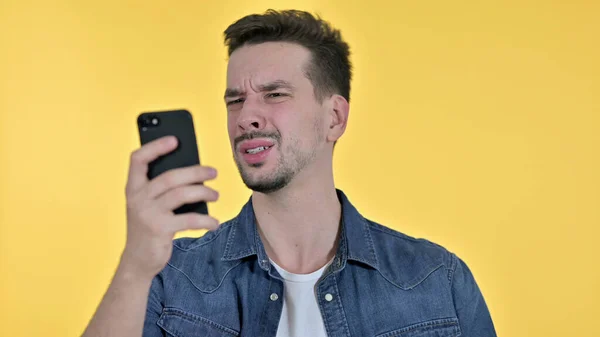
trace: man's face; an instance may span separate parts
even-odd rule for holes
[[[324,132],[326,114],[322,105],[315,98],[313,85],[304,73],[310,59],[310,51],[296,44],[275,42],[269,42],[256,45],[247,45],[236,50],[230,57],[227,74],[227,88],[225,96],[228,113],[228,130],[235,160],[243,180],[247,187],[258,192],[267,193],[276,191],[287,185],[301,170],[313,162],[319,150],[324,147],[326,136]]]

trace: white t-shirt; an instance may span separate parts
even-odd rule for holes
[[[331,262],[315,272],[308,274],[295,274],[288,272],[273,262],[274,261],[270,261],[284,280],[284,288],[283,309],[277,332],[276,337],[325,337],[327,336],[319,307],[318,307],[316,294],[314,288],[316,283]]]

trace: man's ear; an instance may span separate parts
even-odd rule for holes
[[[334,94],[330,99],[330,123],[328,127],[327,140],[333,142],[337,141],[343,134],[346,129],[349,113],[349,103],[344,97],[340,95]]]

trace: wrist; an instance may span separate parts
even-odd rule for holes
[[[117,277],[125,282],[130,283],[136,284],[141,286],[146,285],[150,285],[155,275],[144,272],[137,266],[135,262],[129,260],[123,256],[122,257],[116,272]]]

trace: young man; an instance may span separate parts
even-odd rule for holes
[[[230,56],[225,97],[228,114],[228,129],[235,160],[244,182],[254,193],[237,217],[219,226],[215,219],[197,214],[173,215],[172,210],[186,202],[218,200],[218,192],[197,183],[215,178],[217,172],[207,167],[191,167],[168,172],[150,182],[146,178],[147,164],[176,147],[175,139],[164,138],[144,146],[132,154],[127,189],[128,231],[126,247],[114,279],[84,336],[258,336],[456,336],[481,337],[495,336],[494,327],[484,300],[469,269],[457,256],[430,242],[409,237],[363,218],[333,181],[332,158],[334,144],[344,133],[348,119],[351,72],[348,47],[338,31],[308,13],[296,11],[269,11],[261,15],[250,15],[236,22],[224,32]],[[176,231],[203,227],[211,230],[203,237],[172,240]]]

